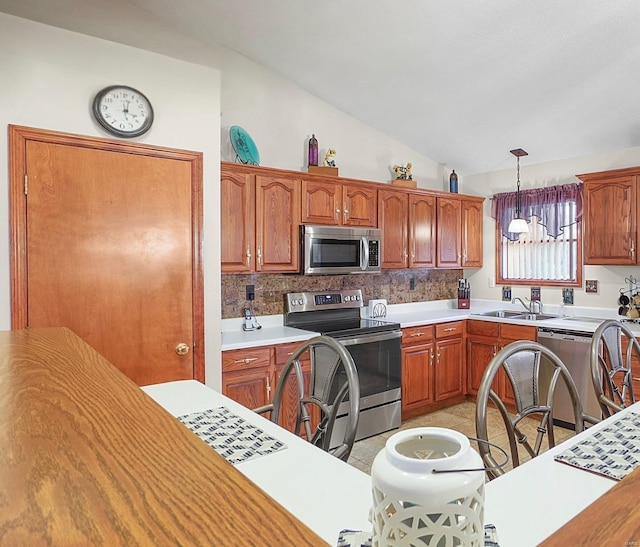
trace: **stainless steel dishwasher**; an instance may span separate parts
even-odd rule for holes
[[[584,413],[597,418],[602,414],[592,384],[590,370],[590,348],[592,337],[592,333],[553,328],[538,327],[538,342],[548,348],[560,358],[567,368],[573,379],[582,403]],[[575,420],[569,394],[563,383],[560,382],[554,398],[554,423],[561,426],[575,429]]]

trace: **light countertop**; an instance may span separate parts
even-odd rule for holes
[[[457,320],[472,319],[503,323],[510,323],[563,329],[584,332],[594,332],[599,324],[599,320],[610,319],[619,319],[614,310],[595,308],[566,308],[564,317],[534,321],[522,319],[489,317],[478,314],[494,310],[515,310],[527,313],[522,307],[499,301],[472,300],[470,309],[456,309],[456,300],[445,300],[405,304],[389,305],[385,320],[399,323],[402,328]],[[313,337],[316,333],[283,326],[283,315],[257,317],[263,328],[246,332],[242,330],[242,321],[238,318],[223,320],[222,343],[222,351],[303,341]],[[561,311],[558,306],[545,306],[544,313],[560,315]],[[629,323],[630,329],[640,337],[640,324]],[[368,310],[366,306],[362,308],[362,313],[365,318]]]

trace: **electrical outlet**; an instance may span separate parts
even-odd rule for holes
[[[573,305],[574,301],[574,290],[571,288],[566,288],[562,290],[562,300],[565,305]]]
[[[533,301],[540,301],[541,299],[541,291],[540,287],[531,287],[531,295],[530,300]]]
[[[255,300],[255,286],[253,285],[246,285],[246,300],[251,301]]]
[[[415,277],[411,277],[410,279],[409,288],[411,290],[415,290]]]
[[[502,300],[505,301],[509,301],[509,303],[512,299],[512,290],[510,286],[506,286],[502,288]]]

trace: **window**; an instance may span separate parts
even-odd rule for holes
[[[522,234],[515,234],[507,231],[509,221],[515,217],[515,193],[494,194],[492,204],[492,216],[496,219],[497,263],[497,279],[499,283],[535,285],[581,286],[582,276],[582,252],[581,229],[582,203],[582,184],[570,184],[546,188],[521,191],[521,217],[528,221],[529,231]]]

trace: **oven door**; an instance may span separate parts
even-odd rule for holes
[[[401,397],[401,338],[402,334],[400,330],[360,335],[352,335],[344,338],[336,337],[346,348],[353,358],[357,371],[360,385],[361,401],[361,410],[393,401],[398,401]],[[314,388],[320,392],[330,389],[333,396],[345,381],[344,376],[336,375],[336,354],[328,348],[317,347],[314,354],[315,364]]]

